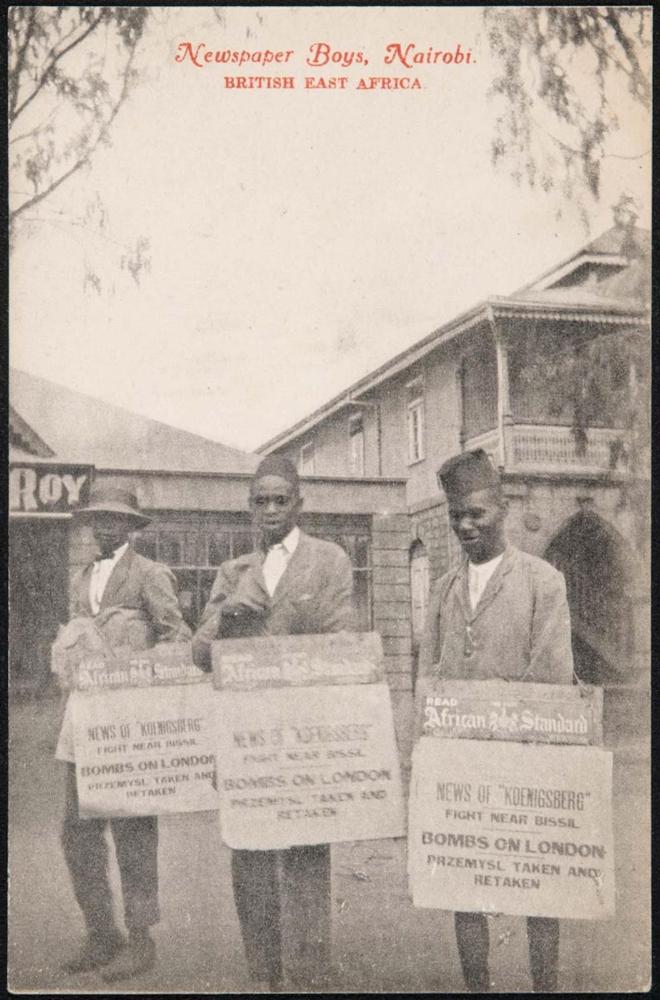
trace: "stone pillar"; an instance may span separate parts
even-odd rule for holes
[[[408,514],[374,515],[372,522],[372,569],[373,627],[381,636],[384,648],[386,676],[391,691],[397,737],[404,762],[408,760],[411,746],[412,724],[412,643],[410,577],[409,564],[410,528]]]

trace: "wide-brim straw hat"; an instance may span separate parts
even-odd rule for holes
[[[136,495],[128,490],[105,486],[99,486],[91,490],[87,505],[75,511],[75,516],[82,519],[92,518],[95,514],[107,513],[120,514],[135,521],[136,527],[150,523],[151,518],[140,511]]]

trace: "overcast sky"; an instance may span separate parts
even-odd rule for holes
[[[612,225],[611,206],[624,189],[637,197],[643,224],[649,224],[649,157],[630,159],[650,147],[643,120],[628,116],[604,166],[601,202],[586,203],[588,228],[570,203],[556,219],[557,200],[519,187],[490,164],[490,142],[498,106],[486,96],[493,74],[478,8],[301,8],[226,9],[223,26],[209,8],[155,10],[140,55],[141,81],[115,123],[111,146],[99,153],[91,170],[72,179],[17,238],[11,273],[11,364],[141,413],[239,447],[253,449],[387,359],[489,294],[509,294]],[[177,44],[187,41],[214,49],[294,50],[287,67],[253,67],[246,73],[296,76],[296,90],[238,90],[223,87],[226,66],[176,63]],[[151,269],[137,285],[116,265],[121,248],[67,222],[98,192],[108,214],[111,238],[127,243],[141,235],[150,240]],[[415,72],[382,64],[386,45],[397,42],[473,52],[471,64],[422,66]],[[310,69],[304,61],[314,42],[328,42],[334,50],[363,51],[368,67]],[[357,81],[365,75],[419,76],[421,91],[357,91]],[[343,91],[304,90],[304,77],[347,75]],[[83,287],[86,265],[101,275],[102,293]]]

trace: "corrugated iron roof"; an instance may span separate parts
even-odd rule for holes
[[[98,468],[195,472],[246,473],[253,472],[260,460],[257,456],[138,414],[23,371],[10,369],[10,403],[22,419],[52,449],[58,461],[94,465]]]
[[[649,255],[651,250],[651,233],[647,230],[636,227],[629,231],[623,227],[615,225],[588,244],[579,251],[580,254],[598,254],[607,255],[612,254],[616,255],[621,254],[627,255],[628,247],[631,237],[637,247],[638,251],[643,255]]]

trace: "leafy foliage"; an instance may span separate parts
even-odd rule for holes
[[[641,553],[647,548],[650,517],[650,497],[648,488],[651,466],[650,406],[651,402],[650,333],[641,326],[631,329],[605,333],[566,344],[560,334],[549,336],[547,332],[530,331],[526,338],[524,366],[520,374],[524,389],[532,395],[541,395],[545,402],[545,417],[548,421],[569,419],[578,455],[585,453],[591,429],[596,425],[621,430],[623,434],[613,434],[610,443],[610,470],[628,473],[620,486],[622,503],[629,505],[634,520],[637,545]]]
[[[606,142],[621,126],[616,109],[623,83],[633,103],[649,110],[652,96],[648,70],[651,35],[651,10],[643,7],[552,6],[511,8],[485,7],[483,15],[490,47],[501,69],[491,85],[491,95],[504,98],[504,109],[498,118],[491,149],[493,164],[508,161],[514,179],[549,192],[557,187],[564,198],[578,197],[585,189],[596,199],[600,192],[602,160],[607,156]]]
[[[638,430],[638,409],[649,394],[648,361],[650,346],[648,337],[637,330],[625,332],[618,330],[582,340],[573,340],[567,345],[562,343],[561,330],[553,336],[546,331],[528,334],[525,345],[526,357],[520,377],[532,396],[542,393],[545,400],[546,417],[550,420],[569,418],[578,453],[585,453],[589,427],[600,426],[624,429],[628,441],[632,432]],[[623,445],[618,439],[611,444],[611,464],[613,468],[620,463],[628,464],[630,444]]]
[[[10,198],[10,233],[15,237],[18,224],[48,221],[94,228],[102,235],[107,227],[106,213],[98,200],[84,210],[80,218],[63,220],[63,212],[40,216],[45,203],[68,180],[89,164],[98,147],[109,143],[111,128],[137,78],[134,61],[150,9],[142,7],[74,7],[12,6],[8,13],[8,98]],[[146,247],[144,242],[127,252],[134,265],[130,272],[137,281],[140,273],[136,261],[144,265]],[[99,277],[88,270],[84,284],[100,291]]]

